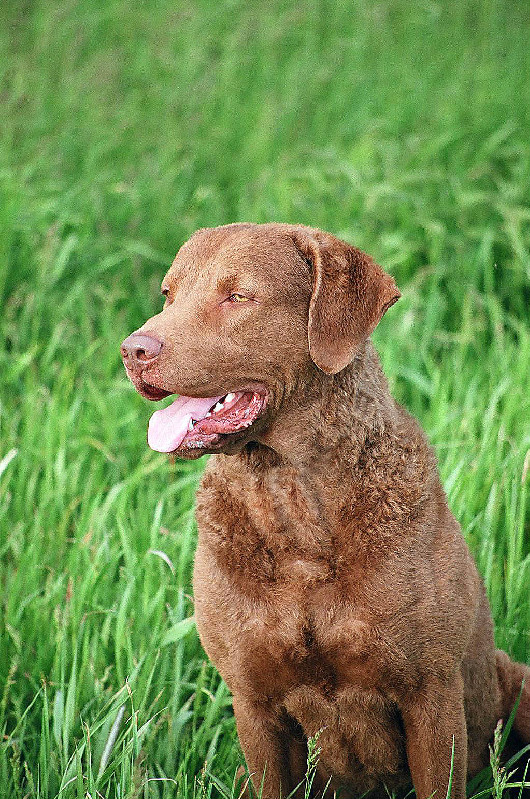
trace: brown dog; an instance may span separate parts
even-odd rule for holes
[[[264,777],[264,797],[284,797],[304,779],[307,738],[320,731],[321,752],[314,792],[328,782],[345,797],[414,784],[418,799],[446,795],[454,741],[453,797],[465,797],[466,774],[472,775],[488,763],[488,745],[498,718],[507,718],[527,677],[512,732],[519,742],[530,743],[530,670],[494,648],[491,616],[484,589],[458,526],[447,505],[432,452],[419,426],[391,397],[369,337],[384,313],[400,296],[392,278],[362,252],[326,233],[301,226],[240,224],[198,231],[181,249],[163,282],[164,310],[126,339],[121,348],[129,376],[140,393],[153,401],[177,392],[181,397],[151,418],[148,443],[155,449],[191,459],[211,452],[196,502],[199,536],[194,575],[196,618],[202,643],[232,691],[239,736],[256,787]]]

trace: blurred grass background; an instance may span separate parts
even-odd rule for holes
[[[232,776],[241,761],[227,691],[205,659],[191,621],[191,567],[194,543],[193,496],[203,463],[170,463],[146,448],[145,431],[151,408],[127,383],[118,354],[121,339],[161,306],[159,283],[177,248],[196,228],[240,220],[300,222],[330,230],[369,252],[395,276],[404,296],[385,318],[375,336],[394,394],[421,420],[438,452],[442,479],[487,584],[500,646],[530,663],[530,393],[530,61],[528,5],[520,0],[387,2],[193,0],[189,2],[102,0],[4,0],[0,9],[0,570],[2,590],[0,628],[0,792],[3,797],[201,797],[234,793]]]

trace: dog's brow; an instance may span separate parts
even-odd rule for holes
[[[235,272],[224,275],[218,279],[217,284],[217,290],[222,294],[231,291],[239,286],[241,282],[241,275]]]
[[[162,284],[176,289],[178,285],[182,279],[182,270],[176,270],[174,263],[167,272],[163,279]]]

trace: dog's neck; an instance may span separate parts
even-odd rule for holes
[[[363,489],[357,485],[360,465],[374,457],[391,428],[399,426],[399,408],[391,397],[377,355],[369,342],[365,349],[346,369],[331,377],[316,370],[286,403],[260,442],[249,444],[233,463],[230,457],[229,469],[235,467],[241,482],[274,497],[274,511],[280,520],[289,518],[288,528],[294,536],[301,551],[314,552],[330,545],[328,533],[345,509],[337,501],[337,486],[344,497],[351,497]],[[275,530],[269,543],[272,547],[278,536]],[[295,518],[289,517],[295,507]]]
[[[260,437],[259,443],[247,446],[243,458],[255,469],[284,464],[303,472],[332,474],[339,463],[341,469],[354,466],[367,442],[382,435],[396,416],[397,407],[391,396],[377,354],[369,340],[365,347],[348,367],[335,375],[329,376],[315,368],[307,378],[290,394],[271,425]]]
[[[387,513],[410,515],[423,499],[425,480],[435,475],[434,462],[425,452],[425,443],[418,428],[391,396],[377,356],[369,342],[364,351],[342,372],[332,377],[317,372],[297,393],[295,402],[287,402],[259,443],[250,444],[237,456],[227,456],[223,467],[229,470],[229,481],[236,493],[250,491],[256,494],[254,502],[258,514],[266,507],[266,513],[260,517],[256,541],[266,538],[269,549],[285,546],[286,535],[299,557],[330,558],[334,550],[343,552],[353,545],[356,559],[367,557],[372,550],[382,553],[387,551],[386,537],[395,525],[380,524],[368,539],[355,533],[373,526],[373,518],[383,518]],[[404,457],[413,479],[403,478]],[[343,530],[344,538],[336,532]],[[400,447],[400,441],[409,443]]]

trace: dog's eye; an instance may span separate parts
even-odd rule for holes
[[[162,286],[161,293],[166,299],[168,297],[169,293],[169,288],[167,287],[163,287]]]
[[[247,302],[251,299],[250,298],[238,293],[232,293],[228,298],[229,301],[234,303]]]

